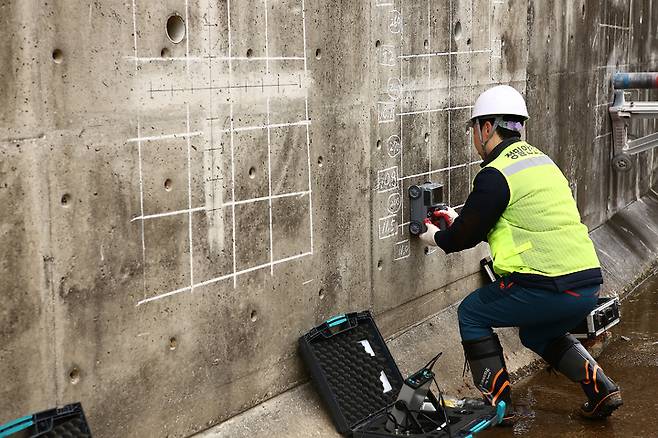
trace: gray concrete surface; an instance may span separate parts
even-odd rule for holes
[[[0,313],[0,375],[7,376],[0,387],[0,422],[54,405],[81,400],[96,436],[185,436],[206,429],[307,381],[296,352],[296,337],[331,315],[370,307],[387,337],[400,333],[449,307],[473,288],[483,247],[447,257],[439,251],[430,254],[406,232],[406,188],[427,179],[445,183],[447,199],[454,207],[463,203],[478,166],[462,125],[478,92],[495,83],[510,83],[526,94],[532,118],[527,139],[548,152],[568,175],[585,222],[592,230],[654,186],[657,169],[653,151],[637,156],[635,170],[621,176],[610,171],[611,141],[607,105],[611,98],[609,77],[615,70],[657,70],[658,11],[649,0],[547,1],[531,0],[373,0],[367,2],[299,0],[36,1],[0,0],[0,90],[0,219],[3,253],[0,259],[0,286],[5,298]],[[656,124],[633,126],[633,134],[652,132]],[[609,281],[624,283],[621,265]],[[635,92],[636,99],[656,98],[655,93]],[[620,245],[631,238],[619,227]],[[402,368],[413,365],[401,355]]]
[[[655,271],[658,247],[658,195],[652,190],[648,195],[629,205],[591,233],[601,259],[606,279],[603,293],[607,295],[617,294],[623,297],[650,273]],[[239,437],[301,437],[306,436],[339,437],[319,397],[312,384],[305,384],[261,404],[199,435],[200,438]],[[455,397],[477,397],[478,393],[472,384],[469,372],[462,378],[463,355],[460,344],[455,303],[433,316],[409,328],[390,337],[387,344],[403,374],[407,375],[417,370],[440,350],[443,354],[435,369],[442,388],[448,395]],[[515,328],[498,331],[505,350],[506,362],[514,380],[525,377],[534,370],[545,367],[544,361],[521,345]],[[517,401],[523,404],[527,399],[531,381],[522,383],[523,390]],[[432,292],[427,299],[439,299],[451,293],[449,289]],[[603,342],[587,346],[596,358],[602,352]],[[476,274],[463,280],[465,286],[473,287],[480,281]],[[620,230],[628,234],[622,239],[617,238]],[[612,336],[608,334],[602,341],[608,342]],[[609,258],[609,253],[619,254]]]

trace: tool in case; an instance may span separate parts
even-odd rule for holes
[[[432,362],[406,379],[403,378],[370,313],[365,311],[337,316],[312,329],[299,339],[301,356],[310,372],[311,378],[323,401],[339,433],[356,438],[374,438],[404,436],[442,438],[446,437],[465,438],[498,422],[504,411],[480,402],[454,407],[447,407],[429,388],[429,383],[435,381],[431,368]]]

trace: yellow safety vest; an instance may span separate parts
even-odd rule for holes
[[[520,140],[505,148],[487,167],[498,169],[507,181],[510,193],[509,203],[502,215],[487,235],[494,262],[494,271],[500,275],[515,273],[528,273],[554,277],[593,268],[598,268],[600,264],[586,226],[582,223],[567,180],[558,167],[549,157],[536,148]]]

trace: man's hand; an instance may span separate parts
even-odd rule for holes
[[[445,210],[437,210],[433,213],[435,217],[439,217],[443,218],[446,222],[447,227],[450,227],[453,223],[455,219],[459,216],[457,212],[451,207],[447,206]]]
[[[426,232],[419,235],[420,239],[425,243],[430,246],[437,246],[434,236],[437,231],[440,231],[439,228],[433,225],[428,219],[425,224],[427,228]]]

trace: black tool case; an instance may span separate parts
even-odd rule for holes
[[[0,426],[0,437],[23,438],[92,438],[91,432],[86,420],[82,407],[80,403],[74,403],[62,407],[44,411],[31,415],[25,416]]]
[[[495,421],[496,414],[493,407],[482,405],[465,408],[446,408],[449,424],[445,424],[445,416],[441,409],[423,416],[423,433],[397,434],[386,430],[388,414],[403,384],[403,378],[370,313],[366,311],[336,316],[309,331],[299,339],[301,356],[310,372],[311,378],[326,406],[339,433],[357,438],[365,438],[405,436],[442,438],[446,437],[468,437]],[[436,424],[444,426],[437,431]],[[430,399],[436,400],[434,395],[430,393]]]

